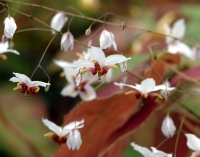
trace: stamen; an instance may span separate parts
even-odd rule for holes
[[[50,138],[54,136],[54,133],[53,132],[49,132],[49,133],[44,134],[44,137],[49,137]]]
[[[61,78],[65,76],[65,73],[63,72],[61,72],[60,75]]]
[[[125,95],[132,94],[130,93],[135,93],[135,91],[131,90],[127,92],[125,92]]]
[[[79,58],[84,59],[86,58],[81,54],[82,53],[77,52],[75,53]]]
[[[1,54],[0,57],[1,59],[6,60],[7,58],[7,56],[3,54]]]

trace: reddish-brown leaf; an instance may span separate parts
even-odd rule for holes
[[[116,144],[115,142],[120,138],[126,137],[132,132],[140,126],[158,106],[154,101],[148,102],[142,107],[138,105],[139,101],[135,99],[135,96],[131,94],[129,95],[120,94],[104,99],[97,99],[93,101],[83,103],[78,107],[72,111],[72,115],[68,118],[67,114],[64,119],[64,124],[68,123],[75,120],[77,115],[78,115],[77,119],[79,120],[83,118],[85,119],[85,125],[83,129],[80,129],[82,137],[83,142],[81,147],[79,151],[74,151],[68,150],[66,144],[63,144],[59,150],[55,153],[54,157],[63,157],[67,156],[74,157],[80,156],[84,157],[93,156],[95,157],[101,154],[103,156]],[[110,156],[107,153],[106,157]],[[120,150],[123,151],[123,149]]]

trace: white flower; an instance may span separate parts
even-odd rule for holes
[[[133,146],[134,150],[138,151],[140,153],[145,157],[172,157],[172,154],[168,154],[162,151],[155,149],[157,148],[151,147],[152,151],[151,151],[148,149],[144,147],[142,147],[138,145],[133,142],[132,141],[131,146]]]
[[[16,87],[12,90],[15,90],[20,89],[21,91],[21,93],[25,93],[26,95],[26,97],[29,93],[33,94],[36,93],[41,89],[38,86],[46,87],[48,85],[49,87],[50,83],[47,83],[39,81],[31,81],[30,78],[23,74],[18,73],[14,73],[14,72],[12,73],[16,76],[9,79],[11,80],[8,81],[14,82],[18,82],[17,87]]]
[[[143,97],[141,98],[146,98],[148,97],[148,93],[153,92],[160,90],[164,90],[171,91],[175,89],[174,87],[168,87],[164,85],[160,85],[156,86],[155,81],[153,78],[148,78],[144,80],[141,83],[141,85],[137,84],[135,86],[123,83],[119,83],[115,82],[114,84],[118,86],[125,86],[130,87],[138,91],[141,94],[137,94],[137,98]]]
[[[59,12],[55,14],[51,21],[50,26],[52,28],[58,31],[58,32],[61,31],[61,30],[66,22],[67,22],[68,18],[66,17],[64,13],[60,12]],[[52,34],[55,34],[57,32],[53,31],[52,30]]]
[[[164,120],[163,121],[161,128],[162,132],[165,136],[169,138],[169,137],[173,137],[174,133],[175,133],[176,127],[172,119],[170,118],[172,117],[166,116]]]
[[[190,47],[184,43],[178,40],[174,40],[173,38],[169,37],[166,36],[166,42],[168,46],[168,52],[173,54],[180,53],[186,56],[191,59],[194,59],[193,54],[193,53]],[[186,26],[185,25],[184,19],[179,19],[181,20],[176,21],[171,29],[168,24],[166,24],[164,25],[165,33],[168,35],[174,36],[176,38],[182,39],[184,37],[185,33]]]
[[[13,38],[13,36],[15,32],[15,31],[17,28],[17,26],[14,19],[11,17],[7,17],[4,21],[4,25],[5,25],[4,29],[4,33],[7,38]]]
[[[80,121],[75,121],[70,123],[66,125],[62,128],[63,127],[58,126],[52,122],[47,119],[43,119],[42,117],[42,120],[43,124],[49,128],[52,132],[48,133],[43,136],[48,137],[53,137],[54,141],[58,143],[66,143],[66,135],[70,133],[71,131],[75,129],[82,128],[84,127],[84,119],[83,119]]]
[[[115,51],[116,49],[117,51],[117,46],[114,40],[114,36],[113,33],[106,31],[108,30],[104,30],[101,32],[100,39],[100,48],[104,49],[109,48],[113,45]]]
[[[196,156],[200,155],[200,137],[199,139],[196,135],[192,134],[185,134],[185,135],[187,138],[187,144],[188,148],[194,151],[192,154],[193,155],[195,156],[193,157],[195,157],[196,154]]]
[[[72,51],[74,43],[74,38],[72,34],[70,32],[66,32],[65,35],[64,33],[61,39],[61,50],[67,51],[69,48],[70,46]]]
[[[76,129],[74,130],[72,130],[69,135],[67,141],[67,145],[69,149],[75,150],[79,150],[80,147],[82,143],[81,135],[79,131]]]
[[[74,98],[75,97],[78,95],[85,101],[89,101],[92,100],[96,98],[96,93],[94,89],[90,84],[97,80],[95,79],[91,73],[87,72],[83,74],[82,75],[81,79],[78,86],[76,84],[76,76],[78,72],[78,70],[70,68],[71,67],[66,67],[64,68],[65,76],[69,84],[65,87],[62,89],[61,94],[63,96],[69,96]]]
[[[132,58],[126,58],[125,56],[117,54],[108,56],[109,57],[105,57],[105,55],[101,48],[91,46],[91,47],[88,51],[88,52],[90,55],[90,59],[88,60],[81,60],[73,64],[72,68],[83,68],[80,72],[82,73],[86,71],[92,71],[90,72],[94,75],[98,74],[99,79],[101,79],[101,76],[105,76],[110,68],[114,67],[118,67],[115,64],[123,62],[128,60]]]
[[[120,63],[119,63],[121,71],[124,72],[128,71],[127,70],[127,62],[125,61]]]
[[[19,52],[15,50],[11,49],[9,49],[9,45],[8,41],[4,43],[2,42],[0,42],[0,58],[6,59],[6,56],[5,55],[1,55],[1,54],[9,52],[11,52],[15,54],[19,55]]]

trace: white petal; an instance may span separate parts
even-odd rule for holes
[[[107,57],[106,58],[103,64],[105,66],[112,65],[126,61],[132,58],[126,58],[125,56],[117,54],[113,55],[111,55]]]
[[[0,52],[2,52],[8,49],[9,45],[8,41],[4,43],[2,42],[0,42]]]
[[[27,86],[31,86],[32,80],[31,82],[30,78],[23,74],[18,73],[14,73],[13,71],[13,74],[21,81],[19,82],[24,82]]]
[[[115,41],[114,40],[114,34],[110,32],[111,34],[112,40],[113,40],[112,44],[114,48],[115,51],[117,51],[117,45]]]
[[[177,20],[174,24],[172,28],[172,34],[174,37],[182,39],[183,38],[185,34],[185,30],[186,28],[184,19],[181,19]]]
[[[99,64],[102,65],[105,59],[105,55],[101,48],[96,47],[92,46],[90,47],[92,48],[88,49],[88,53],[90,54],[90,59],[91,61],[94,60],[98,61]]]
[[[111,69],[109,69],[105,77],[102,77],[102,80],[105,80],[108,84],[111,80],[113,75],[113,70]]]
[[[70,34],[69,39],[69,40],[71,44],[71,51],[73,49],[74,43],[74,38],[72,34]]]
[[[152,155],[154,154],[148,149],[144,147],[142,147],[138,145],[133,142],[132,141],[131,146],[133,146],[134,150],[138,151],[140,153],[145,157],[154,157]]]
[[[58,126],[52,122],[47,119],[43,119],[42,117],[42,121],[44,124],[46,126],[52,131],[59,136],[61,136],[62,128]]]
[[[62,89],[61,94],[63,96],[68,96],[73,97],[73,98],[77,96],[79,92],[76,90],[75,89],[76,86],[74,84],[70,84],[68,85]]]
[[[171,35],[171,29],[169,25],[167,24],[165,24],[164,27],[165,32],[167,35]],[[173,38],[169,37],[166,36],[165,39],[166,39],[166,43],[169,44],[174,40]]]
[[[194,59],[193,53],[191,48],[186,44],[178,41],[176,45],[177,49],[177,53],[178,52],[182,54],[191,59]]]
[[[101,49],[105,49],[109,47],[111,47],[111,46],[113,43],[113,38],[111,34],[112,33],[105,30],[104,29],[101,33],[100,38],[99,42],[100,40],[100,47]]]
[[[87,84],[84,86],[85,92],[80,92],[80,97],[83,99],[81,100],[88,101],[92,100],[96,98],[96,93],[93,87]]]
[[[154,91],[155,86],[155,82],[153,78],[148,78],[144,80],[141,82],[140,92],[141,91],[143,93],[148,93]]]
[[[9,52],[19,55],[20,53],[18,51],[10,49],[8,49],[4,51],[0,51],[0,54],[4,53]]]
[[[192,134],[185,134],[185,135],[187,138],[187,143],[188,149],[189,147],[192,151],[193,150],[197,152],[200,152],[200,140],[196,135]]]
[[[52,19],[50,25],[50,27],[58,31],[58,32],[61,31],[61,30],[66,22],[67,22],[68,18],[66,17],[64,13],[62,13],[60,12],[56,14]],[[52,31],[52,34],[55,34],[55,31]]]
[[[75,128],[79,129],[77,128],[83,128],[84,126],[84,119],[80,120],[82,121],[75,121],[68,124],[64,126],[63,130],[75,129]]]
[[[61,60],[54,60],[54,63],[62,68],[64,68],[66,66],[71,66],[72,64],[72,63]]]
[[[172,154],[168,154],[162,151],[155,149],[157,148],[151,147],[153,153],[155,157],[172,157]]]
[[[75,78],[78,72],[78,70],[70,68],[71,67],[66,66],[65,68],[64,66],[64,71],[66,80],[70,83],[70,84],[75,85]]]
[[[41,81],[32,81],[31,85],[29,86],[31,87],[35,86],[39,86],[46,87],[48,85],[50,85],[50,83],[46,83]]]
[[[90,84],[91,84],[97,81],[99,79],[89,71],[88,71],[82,74],[82,82],[86,81]]]
[[[4,26],[5,24],[4,30],[4,34],[5,34],[7,38],[12,38],[15,32],[15,31],[17,28],[15,21],[12,17],[7,17],[4,21]]]
[[[74,39],[73,35],[69,32],[68,32],[64,34],[63,35],[61,39],[61,49],[65,51],[67,51],[71,45],[71,51],[73,49],[73,45]]]
[[[70,67],[75,68],[79,68],[77,69],[81,68],[88,67],[94,68],[94,63],[89,60],[81,60],[75,63]]]
[[[139,91],[141,91],[139,90],[141,89],[136,86],[131,85],[123,83],[120,83],[114,82],[114,85],[121,86],[125,86],[133,88]]]
[[[176,130],[176,126],[174,124],[173,120],[168,116],[166,117],[165,118],[163,121],[161,128],[162,132],[165,136],[169,138],[169,137],[173,137],[174,134]]]
[[[165,85],[159,85],[155,87],[153,91],[163,90],[170,91],[174,90],[176,88],[174,87],[168,87]]]
[[[18,78],[14,77],[13,77],[9,79],[9,81],[14,82],[20,82],[20,80]]]

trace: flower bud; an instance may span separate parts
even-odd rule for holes
[[[67,51],[71,45],[71,51],[73,48],[74,42],[74,38],[72,34],[69,32],[68,32],[64,34],[61,39],[61,49],[65,51]]]
[[[4,21],[4,25],[5,25],[4,29],[4,33],[7,38],[13,38],[13,36],[17,28],[17,26],[15,22],[14,18],[10,17],[7,17]]]
[[[170,118],[172,117],[166,116],[164,120],[163,121],[161,129],[163,134],[167,137],[168,137],[168,138],[173,136],[176,129],[176,125],[175,127],[173,120]]]
[[[125,61],[120,63],[119,63],[121,71],[124,72],[128,71],[127,70],[127,62]]]
[[[67,145],[69,149],[76,150],[77,148],[77,151],[80,147],[82,143],[81,135],[79,131],[75,129],[76,130],[71,131],[68,137],[67,141]]]
[[[91,28],[87,28],[89,29],[86,29],[85,33],[87,37],[88,36],[91,34]]]
[[[58,12],[52,19],[50,25],[50,27],[58,31],[58,32],[61,31],[61,30],[66,22],[67,22],[68,18],[66,17],[64,13],[60,12]],[[53,31],[52,30],[52,34],[55,34],[57,32]]]
[[[9,37],[8,39],[4,34],[2,37],[2,43],[4,44],[8,41]]]

